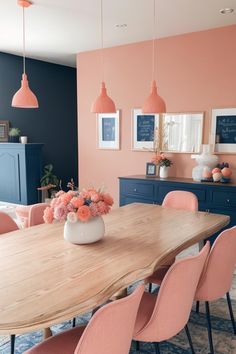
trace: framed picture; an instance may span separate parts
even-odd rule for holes
[[[146,163],[146,176],[156,176],[156,164],[152,163]]]
[[[236,153],[236,108],[226,108],[222,109],[212,109],[212,115],[211,130],[210,143],[214,145],[214,152],[225,153]]]
[[[104,149],[119,150],[120,148],[120,114],[119,110],[115,113],[102,113],[97,115],[97,126],[98,144],[98,148],[100,149]]]
[[[159,126],[159,115],[157,114],[143,114],[141,110],[142,109],[133,109],[132,112],[132,150],[136,150],[143,151],[152,150],[153,146],[154,138],[156,130]]]
[[[9,121],[4,120],[0,120],[0,142],[7,142],[8,140],[9,125]]]

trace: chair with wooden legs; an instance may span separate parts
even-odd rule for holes
[[[30,349],[24,354],[108,354],[127,354],[129,353],[134,327],[136,317],[141,298],[144,290],[144,285],[140,285],[132,294],[122,299],[109,303],[98,310],[91,319],[86,327],[77,327],[61,333],[50,338]]]
[[[206,314],[210,353],[214,354],[214,349],[212,333],[209,302],[217,300],[226,295],[228,306],[234,334],[236,334],[236,326],[229,292],[231,288],[234,270],[236,262],[236,226],[222,232],[215,241],[212,247],[203,273],[198,286],[195,297],[195,299],[199,310],[199,301],[204,301],[205,303]]]
[[[185,328],[192,354],[194,350],[189,331],[187,326],[196,290],[203,268],[209,252],[210,246],[208,241],[201,252],[196,256],[189,257],[176,261],[167,272],[163,280],[157,295],[147,292],[144,293],[139,308],[136,321],[133,339],[139,342],[150,342],[154,344],[156,353],[160,353],[159,343],[169,339],[177,334]],[[139,345],[137,349],[139,350]]]

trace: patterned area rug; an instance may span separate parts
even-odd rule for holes
[[[229,320],[227,303],[225,299],[220,300],[211,304],[213,334],[216,354],[236,354],[236,336],[233,335],[231,321]],[[208,342],[205,317],[204,314],[204,306],[201,305],[200,310],[200,314],[196,314],[195,311],[192,311],[190,320],[189,327],[191,333],[196,354],[205,354],[209,353],[208,346]],[[170,341],[161,343],[161,354],[167,354],[175,353],[178,354],[191,354],[184,330]],[[39,331],[19,336],[16,337],[16,347],[15,354],[22,354],[31,347],[42,340],[42,332]],[[3,335],[0,339],[0,354],[9,354],[10,352],[9,338]],[[141,343],[141,349],[143,354],[154,354],[155,352],[151,343]],[[53,327],[53,333],[57,333],[66,329],[71,328],[71,322],[69,321]],[[77,325],[86,323],[90,319],[90,314],[77,318]],[[132,343],[130,354],[135,354],[135,345]],[[233,306],[234,312],[236,315],[236,302],[233,300]]]

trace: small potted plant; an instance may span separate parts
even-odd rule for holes
[[[20,131],[20,129],[18,128],[12,127],[11,129],[10,127],[9,134],[9,142],[15,143],[19,143]]]
[[[160,170],[159,174],[160,178],[167,178],[168,176],[169,167],[174,163],[169,159],[162,153],[161,155],[160,153],[160,158],[158,164],[160,166]]]
[[[40,181],[41,185],[41,187],[37,189],[43,191],[47,191],[48,195],[48,198],[51,198],[53,193],[54,192],[58,191],[60,184],[60,182],[57,176],[53,174],[53,165],[51,164],[49,164],[44,166],[43,173],[44,173]]]

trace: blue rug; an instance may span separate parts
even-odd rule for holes
[[[211,303],[212,317],[212,324],[214,341],[216,354],[236,354],[236,336],[233,335],[231,321],[229,320],[226,300],[222,299],[212,304]],[[206,354],[209,352],[208,347],[208,342],[205,317],[204,313],[204,307],[200,306],[200,314],[197,314],[192,310],[189,326],[196,354]],[[169,354],[173,353],[178,354],[191,354],[190,350],[188,346],[188,342],[184,330],[170,341],[161,343],[161,354]],[[22,335],[16,337],[16,345],[15,354],[21,354],[34,345],[42,341],[42,332],[40,331],[35,332]],[[53,333],[58,333],[63,330],[71,328],[71,321],[69,321],[52,327]],[[154,348],[151,343],[141,343],[141,349],[143,354],[154,354],[155,352]],[[8,341],[0,346],[0,354],[10,354],[10,343]],[[87,323],[90,317],[90,313],[86,315],[77,318],[77,325]],[[135,354],[135,344],[132,343],[130,354]],[[236,304],[233,300],[233,307],[236,312]]]

